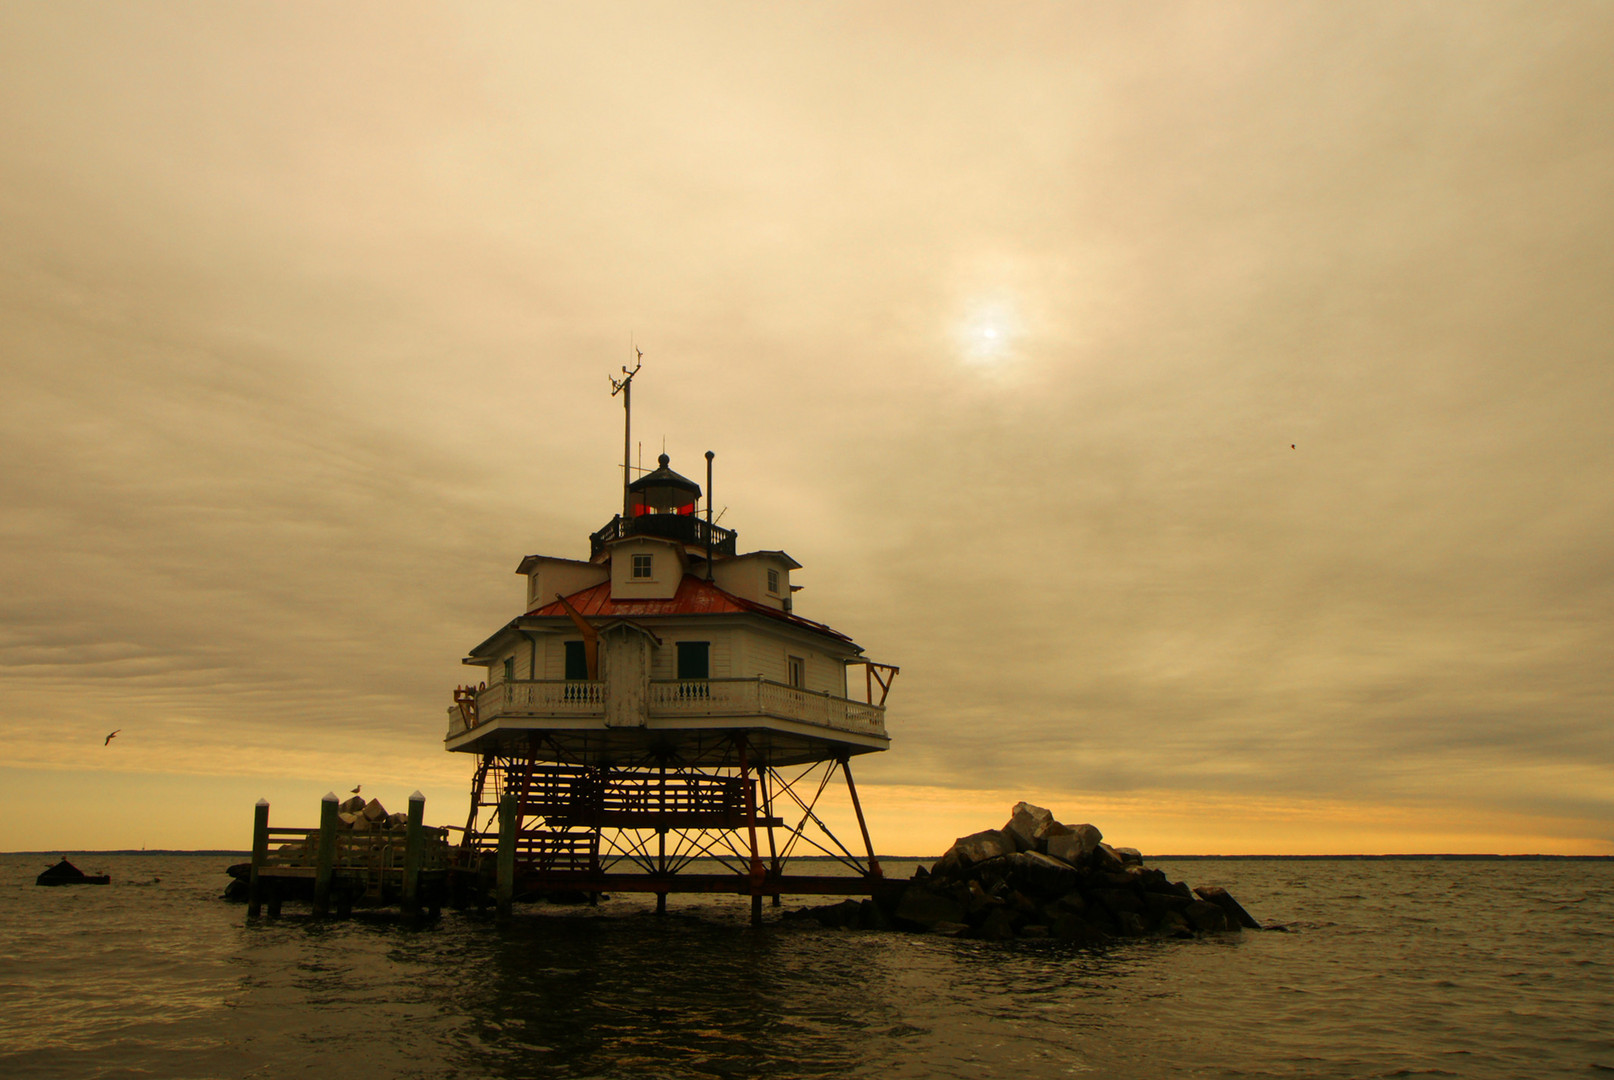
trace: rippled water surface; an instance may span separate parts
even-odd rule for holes
[[[226,857],[76,856],[81,869],[112,873],[112,886],[45,889],[31,883],[50,858],[0,855],[0,1077],[41,1077],[638,1077],[1164,1077],[1593,1076],[1614,1072],[1614,862],[1153,861],[1175,879],[1227,886],[1259,920],[1289,928],[1193,941],[1138,941],[1092,951],[1046,941],[1001,944],[820,928],[814,923],[776,921],[753,932],[743,899],[673,899],[670,916],[658,919],[639,898],[612,899],[597,909],[522,909],[509,924],[447,912],[439,923],[415,930],[383,918],[318,923],[296,913],[247,925],[244,907],[219,901]]]

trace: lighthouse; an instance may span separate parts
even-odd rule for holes
[[[880,871],[852,774],[855,759],[889,748],[885,703],[897,667],[870,659],[848,634],[795,612],[797,561],[781,549],[740,550],[736,531],[715,524],[710,497],[713,454],[706,453],[706,487],[674,470],[666,453],[654,469],[623,485],[622,510],[587,538],[587,558],[536,554],[520,559],[521,603],[515,616],[466,653],[464,664],[483,670],[475,685],[456,689],[444,747],[475,759],[462,859],[487,877],[495,864],[503,896],[565,892],[653,893],[662,911],[670,892],[731,892],[752,897],[752,920],[760,920],[762,897],[789,894],[871,894],[880,886]],[[835,858],[841,865],[837,874],[795,873],[792,860],[805,855]],[[835,799],[847,813],[829,815],[856,822],[857,835],[836,836],[823,819]]]

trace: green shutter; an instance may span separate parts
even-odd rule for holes
[[[690,679],[709,679],[709,642],[677,642],[677,678],[681,680]]]
[[[565,641],[565,680],[584,680],[588,678],[587,664],[584,641]]]

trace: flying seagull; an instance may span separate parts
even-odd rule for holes
[[[117,729],[105,736],[104,745],[109,745],[114,737],[121,732],[121,729]]]

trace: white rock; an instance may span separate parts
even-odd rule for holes
[[[1076,864],[1086,852],[1080,836],[1073,832],[1068,832],[1063,834],[1049,836],[1046,841],[1047,855],[1072,865]]]
[[[1070,826],[1071,831],[1082,838],[1084,851],[1091,852],[1103,839],[1103,833],[1095,826],[1086,823]]]
[[[1004,830],[1012,835],[1018,848],[1022,850],[1030,850],[1038,848],[1038,842],[1055,822],[1052,813],[1046,809],[1021,801],[1014,806],[1010,820]]]
[[[952,850],[968,865],[1011,853],[1015,850],[1015,842],[1000,830],[987,830],[956,840]]]
[[[1120,870],[1124,868],[1125,864],[1118,852],[1108,844],[1101,842],[1095,848],[1096,865],[1101,869],[1110,870]]]

